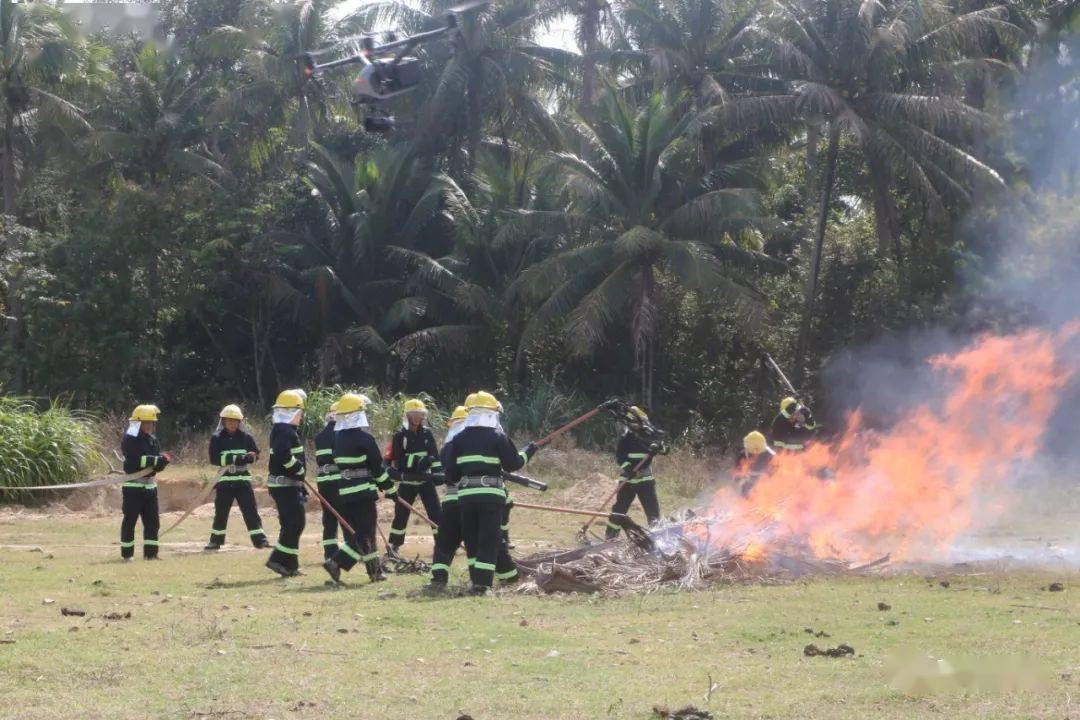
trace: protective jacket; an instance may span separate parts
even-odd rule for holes
[[[137,436],[124,435],[121,445],[121,449],[124,456],[123,470],[127,474],[132,474],[148,468],[154,468],[153,472],[137,480],[124,483],[124,487],[139,487],[150,488],[157,487],[153,477],[168,465],[168,461],[161,453],[159,442],[155,436],[140,431]]]
[[[803,425],[798,425],[782,413],[778,413],[771,424],[770,437],[771,445],[776,448],[791,451],[802,451],[814,437],[817,425],[810,416]]]
[[[304,448],[296,427],[287,423],[277,423],[272,426],[270,437],[270,454],[268,468],[270,478],[268,485],[272,487],[276,484],[283,484],[273,478],[290,479],[296,481],[304,477],[306,468]],[[298,484],[295,482],[286,482],[285,485]]]
[[[209,447],[209,460],[212,465],[222,468],[229,468],[220,476],[219,481],[251,481],[251,475],[248,467],[253,461],[247,454],[259,452],[255,439],[249,434],[241,430],[231,434],[224,430],[211,436]]]
[[[376,441],[368,432],[361,428],[353,428],[334,432],[334,461],[337,466],[341,476],[339,496],[342,503],[350,502],[355,499],[374,499],[378,497],[377,490],[392,491],[394,484],[383,465],[383,461]]]

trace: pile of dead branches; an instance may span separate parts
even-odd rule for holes
[[[559,550],[517,559],[519,570],[527,579],[520,587],[521,592],[534,593],[577,592],[616,595],[649,593],[668,588],[699,590],[716,584],[755,583],[778,583],[805,576],[848,574],[867,572],[886,563],[887,556],[868,564],[856,565],[840,561],[816,559],[798,549],[770,552],[767,556],[750,562],[740,553],[724,548],[702,547],[700,542],[684,536],[681,522],[655,530],[651,535],[657,547],[651,553],[631,541],[617,540],[579,548]]]

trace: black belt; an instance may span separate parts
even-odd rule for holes
[[[464,489],[482,487],[505,489],[505,483],[501,477],[491,476],[473,476],[461,478],[456,485],[459,490]]]

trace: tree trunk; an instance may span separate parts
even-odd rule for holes
[[[16,177],[16,167],[14,153],[14,121],[11,112],[6,112],[5,117],[3,147],[2,177],[4,214],[13,217],[16,211],[17,194]]]
[[[898,265],[902,263],[902,255],[899,241],[900,231],[896,207],[890,192],[892,177],[888,165],[879,158],[869,157],[868,162],[878,244],[879,255],[883,258],[892,253]]]
[[[820,208],[816,234],[812,251],[804,298],[804,315],[802,319],[795,355],[794,372],[794,382],[797,386],[801,384],[804,378],[805,363],[810,333],[815,310],[818,277],[833,188],[840,135],[839,127],[833,122],[829,122],[829,143],[827,151],[825,171],[822,180]]]
[[[815,196],[814,187],[815,186],[814,179],[818,163],[818,147],[820,140],[820,126],[815,122],[810,122],[807,126],[806,160],[805,181],[805,197],[809,199]]]
[[[468,183],[472,183],[476,166],[481,139],[483,116],[483,110],[481,100],[481,74],[482,70],[480,62],[477,60],[472,62],[467,86],[468,104],[467,132],[468,150],[467,166],[468,176]]]
[[[635,356],[635,365],[639,375],[640,395],[642,403],[647,407],[651,406],[653,389],[654,361],[655,305],[654,301],[655,287],[655,278],[652,266],[646,265],[642,271],[642,281],[634,320],[633,337]]]
[[[593,116],[592,111],[594,101],[597,72],[597,55],[599,43],[600,9],[599,0],[582,0],[583,4],[581,21],[583,38],[582,57],[583,66],[581,92],[578,113],[588,123],[592,121]],[[583,139],[581,147],[581,157],[589,157],[588,145]]]

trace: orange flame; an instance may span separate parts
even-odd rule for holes
[[[868,560],[889,553],[894,560],[941,556],[956,537],[1004,506],[989,497],[988,490],[1001,488],[1023,463],[1036,455],[1061,394],[1076,366],[1061,360],[1080,331],[1080,322],[1055,331],[1032,330],[1008,336],[984,336],[954,355],[933,357],[929,362],[944,387],[941,396],[903,413],[899,421],[885,433],[865,429],[859,411],[852,413],[835,441],[814,443],[801,454],[778,454],[745,499],[729,486],[717,492],[711,503],[710,544],[739,552],[746,560],[758,560],[771,550],[797,548],[821,558]]]

